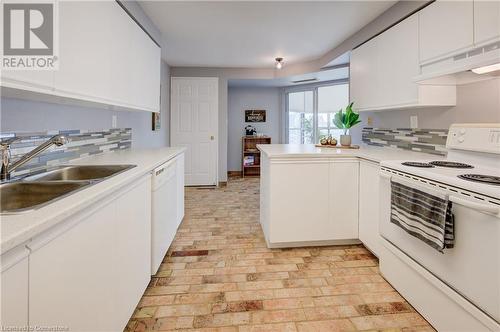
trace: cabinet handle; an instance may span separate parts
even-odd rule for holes
[[[497,215],[500,214],[500,208],[488,204],[484,204],[471,201],[454,196],[450,196],[449,199],[452,202],[465,207],[484,212],[492,213]]]

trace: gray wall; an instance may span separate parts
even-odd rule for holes
[[[400,110],[377,112],[361,112],[361,118],[363,122],[351,131],[354,141],[359,142],[361,139],[361,127],[366,126],[392,128],[410,128],[410,116],[417,115],[419,128],[434,129],[447,129],[452,123],[500,123],[500,78],[495,79],[463,85],[457,87],[457,105],[453,107]],[[368,117],[372,117],[373,122],[372,126],[367,124]]]
[[[242,137],[245,133],[244,128],[248,123],[244,123],[244,110],[249,109],[262,109],[266,110],[266,123],[250,123],[256,128],[258,133],[262,133],[271,137],[273,143],[280,143],[281,119],[281,109],[280,105],[281,97],[281,89],[277,88],[228,88],[228,171],[241,171],[242,155]]]
[[[112,111],[104,109],[67,105],[62,105],[50,103],[7,98],[1,98],[0,121],[0,132],[30,132],[44,130],[67,129],[86,129],[99,130],[112,128],[112,115],[117,115],[117,127],[132,127],[132,146],[138,148],[147,148],[169,146],[169,96],[170,92],[169,67],[163,61],[161,72],[162,91],[161,110],[161,129],[157,131],[151,131],[152,113],[135,111]]]
[[[161,69],[161,130],[153,132],[151,128],[151,112],[113,111],[104,109],[48,103],[6,98],[1,97],[0,120],[0,128],[1,132],[18,131],[31,131],[65,129],[110,129],[112,124],[112,115],[117,115],[117,127],[132,127],[133,147],[144,148],[160,147],[169,145],[170,92],[170,67],[162,60]],[[161,42],[161,34],[136,1],[122,1],[129,11],[143,26],[157,42]]]

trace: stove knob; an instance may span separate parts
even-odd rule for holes
[[[459,137],[458,140],[459,143],[463,143],[465,141],[464,137]]]
[[[466,131],[465,129],[461,129],[459,132],[460,137],[461,136],[465,135]]]

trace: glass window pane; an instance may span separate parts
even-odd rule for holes
[[[319,129],[319,140],[321,140],[321,139],[329,136],[329,130],[327,129]]]
[[[301,133],[300,129],[290,129],[289,132],[289,143],[292,144],[301,144]]]
[[[288,93],[288,129],[289,143],[294,144],[306,144],[314,142],[314,105],[313,100],[314,98],[313,91],[303,91],[299,92]]]
[[[303,124],[302,128],[303,134],[303,143],[306,144],[313,144],[314,142],[314,138],[313,117],[313,113],[305,113],[305,115],[303,119]]]
[[[292,129],[300,129],[301,121],[301,113],[295,112],[290,112],[289,115],[289,128]]]
[[[323,137],[330,135],[338,139],[342,133],[342,130],[338,130],[334,125],[332,121],[334,113],[348,105],[349,99],[349,88],[348,84],[340,84],[338,85],[326,86],[318,87],[317,90],[312,90],[293,92],[287,94],[288,116],[288,142],[292,144],[312,144],[316,143]],[[316,91],[318,104],[315,106],[314,100]],[[313,126],[317,124],[316,130]]]
[[[328,127],[328,114],[326,113],[319,113],[318,116],[318,127]]]

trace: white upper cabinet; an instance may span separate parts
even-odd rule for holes
[[[419,85],[414,82],[414,77],[420,74],[418,30],[419,24],[417,14],[406,19],[364,44],[352,51],[350,67],[351,73],[350,83],[351,93],[350,98],[358,111],[372,111],[433,106],[452,106],[456,104],[456,88],[452,86],[430,85]]]
[[[351,54],[350,75],[350,100],[354,102],[354,105],[358,110],[372,108],[380,105],[381,103],[379,99],[377,65],[377,55],[378,51],[377,46],[377,39],[372,39],[365,44],[358,48],[353,50]]]
[[[474,41],[473,28],[473,1],[439,1],[439,0],[424,8],[418,13],[419,21],[420,62],[422,63],[434,60],[457,53],[473,46]]]
[[[418,43],[418,18],[413,15],[382,34],[377,38],[378,48],[377,61],[378,67],[377,73],[379,77],[377,90],[382,105],[395,105],[418,104],[418,87],[411,79],[419,74]]]
[[[495,41],[500,39],[500,1],[474,1],[474,43],[479,46],[479,45]]]
[[[6,96],[12,95],[19,98],[42,99],[43,101],[85,103],[107,108],[137,110],[159,112],[160,108],[161,49],[124,10],[116,1],[60,1],[58,9],[59,17],[59,69],[55,71],[14,71],[2,72],[2,87],[11,88],[2,90]],[[32,92],[45,94],[40,97]]]
[[[161,57],[161,49],[151,39],[128,15],[124,10],[119,7],[114,16],[115,19],[111,22],[109,28],[112,41],[110,47],[111,56],[109,65],[113,74],[110,94],[112,99],[122,101],[131,107],[144,108],[150,111],[158,112],[160,101]],[[126,36],[126,38],[116,38],[121,35]]]
[[[59,69],[55,73],[55,87],[56,91],[86,98],[107,100],[110,93],[111,71],[110,72],[111,48],[109,42],[111,38],[110,29],[111,19],[117,10],[117,5],[110,1],[96,2],[92,1],[86,2],[78,1],[74,2],[62,1],[59,5],[60,29],[60,44]],[[92,17],[91,21],[87,17]]]
[[[13,88],[22,88],[29,87],[30,90],[34,92],[46,93],[50,93],[53,89],[54,83],[54,71],[50,71],[18,70],[1,70],[1,78],[2,86],[7,86]]]

